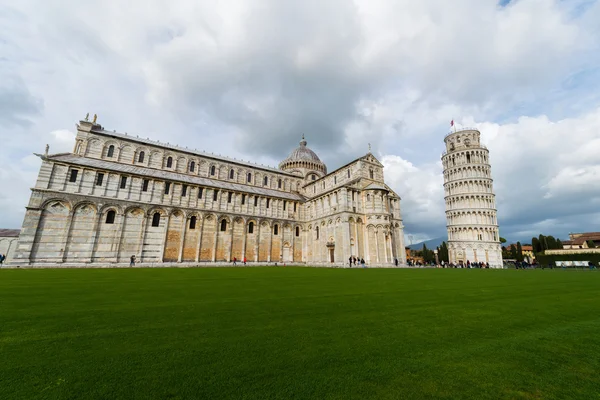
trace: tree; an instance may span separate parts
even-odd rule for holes
[[[547,245],[546,238],[544,235],[540,234],[538,238],[540,245],[540,252],[543,252],[547,249]]]
[[[516,255],[516,260],[520,262],[524,260],[524,259],[522,251],[522,246],[520,242],[517,242]]]
[[[517,250],[513,243],[512,245],[511,243],[510,250],[510,258],[513,259],[517,259]]]
[[[562,243],[560,239],[557,239],[557,247],[558,245],[557,249],[563,249],[563,247]]]
[[[596,248],[596,246],[593,240],[588,240],[587,242],[588,248]]]
[[[541,253],[541,246],[539,241],[538,238],[534,237],[532,239],[532,244],[533,252],[536,253]]]
[[[556,239],[552,236],[551,235],[546,237],[547,244],[547,248],[550,249],[558,249]]]
[[[499,239],[501,243],[506,243],[507,241],[505,238],[501,237]]]
[[[439,261],[450,262],[450,255],[448,252],[448,245],[446,242],[442,242],[442,254]]]

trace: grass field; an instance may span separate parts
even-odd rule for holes
[[[194,269],[126,269],[0,270],[0,399],[242,399],[431,399],[435,398],[486,399],[600,399],[600,273],[594,271],[436,270],[283,268],[202,268]]]

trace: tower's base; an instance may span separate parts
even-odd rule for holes
[[[470,263],[477,262],[489,263],[491,268],[503,268],[502,251],[500,243],[496,242],[468,241],[448,241],[448,248],[450,263],[459,264],[465,264],[469,261]]]

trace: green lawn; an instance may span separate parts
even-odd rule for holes
[[[242,399],[430,399],[435,398],[458,399],[600,399],[600,271],[439,270],[283,268],[197,268],[191,269],[124,269],[0,270],[0,399]]]

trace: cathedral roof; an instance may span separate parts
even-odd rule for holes
[[[303,136],[301,141],[299,143],[299,147],[293,150],[290,154],[281,164],[293,161],[311,161],[320,164],[325,165],[319,158],[316,153],[307,147],[307,142]]]

